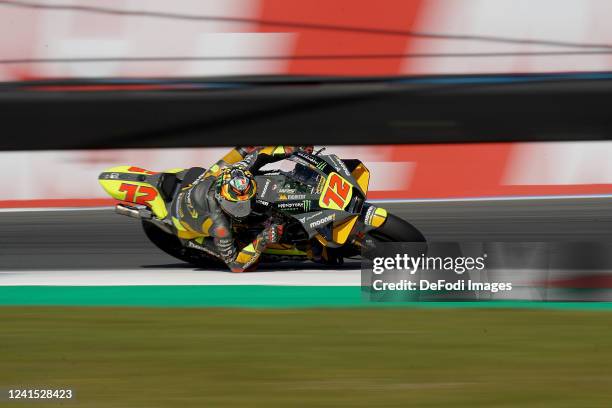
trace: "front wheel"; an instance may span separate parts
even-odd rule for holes
[[[415,227],[410,223],[392,214],[388,213],[386,220],[380,227],[367,233],[366,238],[361,247],[361,255],[368,260],[382,255],[382,247],[377,244],[392,243],[419,243],[416,248],[422,253],[427,252],[427,244],[424,235]]]
[[[426,242],[426,239],[420,231],[410,223],[401,218],[389,213],[383,225],[375,230],[369,232],[369,235],[377,241],[382,242]]]

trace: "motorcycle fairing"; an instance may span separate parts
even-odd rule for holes
[[[173,169],[160,173],[155,172],[134,166],[117,166],[108,169],[100,174],[98,178],[99,182],[103,188],[109,195],[118,200],[134,204],[146,205],[159,219],[165,219],[168,215],[168,209],[163,197],[158,187],[161,177],[165,173],[179,173],[184,169]]]
[[[315,238],[326,246],[339,246],[345,244],[358,222],[369,185],[369,170],[358,160],[342,160],[334,155],[316,156],[298,152],[287,159],[308,169],[319,176],[310,178],[306,176],[306,181],[300,181],[299,177],[291,183],[287,183],[287,177],[283,174],[274,173],[256,177],[258,188],[258,202],[266,206],[272,206],[298,221],[307,233],[309,238]],[[310,189],[312,193],[303,192]],[[369,229],[376,228],[370,224]]]
[[[364,197],[367,192],[367,184],[369,180],[369,172],[365,166],[358,160],[346,160],[346,162],[351,164],[350,168],[342,159],[335,155],[324,155],[316,156],[301,152],[298,152],[286,159],[303,165],[318,173],[325,178],[329,177],[331,173],[337,173],[347,180],[350,184],[358,189]],[[353,173],[355,169],[349,169],[354,165],[360,168],[357,173],[362,179],[362,183],[357,182]],[[367,173],[367,178],[362,176]]]

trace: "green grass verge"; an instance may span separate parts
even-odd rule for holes
[[[561,310],[415,309],[190,309],[1,307],[0,312],[0,387],[70,387],[76,391],[76,400],[64,406],[105,407],[395,407],[586,407],[609,406],[612,384],[611,313]],[[53,403],[17,403],[18,407],[52,405]]]
[[[612,302],[555,302],[504,300],[480,301],[453,301],[423,302],[397,301],[377,302],[369,301],[358,286],[280,286],[246,285],[192,286],[154,286],[0,286],[0,305],[14,306],[115,306],[180,307],[228,307],[251,308],[301,308],[324,307],[375,307],[478,308],[525,308],[612,310]]]

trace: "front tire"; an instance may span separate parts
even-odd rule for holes
[[[376,240],[382,242],[426,242],[424,235],[415,227],[410,223],[401,218],[389,213],[385,221],[382,226],[375,230],[370,232],[369,235]]]
[[[392,214],[388,214],[387,218],[382,226],[375,230],[368,232],[364,247],[362,249],[362,256],[367,259],[373,259],[384,254],[385,251],[377,244],[390,243],[417,243],[416,248],[422,253],[427,253],[427,243],[423,234],[415,227],[410,223]]]

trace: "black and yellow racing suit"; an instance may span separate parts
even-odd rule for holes
[[[301,147],[285,146],[269,146],[265,147],[235,148],[209,169],[198,177],[189,185],[182,189],[173,203],[172,208],[173,216],[177,218],[182,226],[201,237],[187,243],[190,247],[202,250],[222,259],[233,272],[242,272],[254,265],[268,244],[278,242],[282,233],[282,225],[272,224],[267,227],[248,245],[240,249],[236,245],[232,230],[231,218],[224,213],[216,197],[219,187],[216,180],[224,168],[238,166],[246,170],[254,172],[266,164],[284,159]]]

